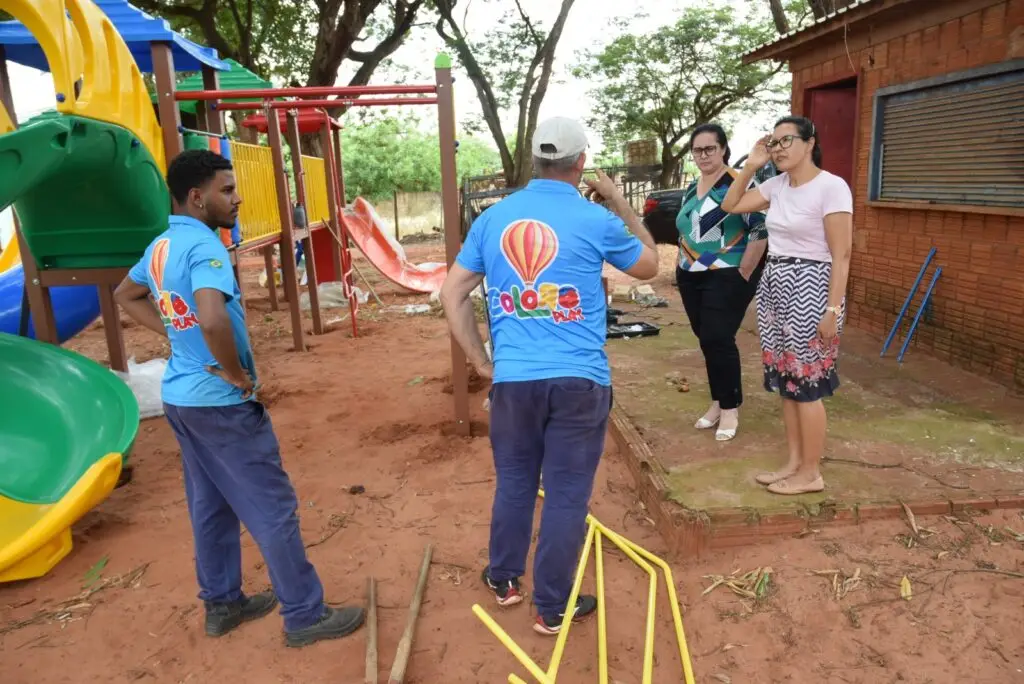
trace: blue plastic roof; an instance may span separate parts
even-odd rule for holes
[[[154,42],[167,42],[171,44],[175,70],[180,71],[199,71],[205,65],[221,71],[227,71],[231,68],[229,64],[219,59],[216,49],[201,46],[173,31],[166,20],[152,16],[131,5],[125,0],[93,0],[105,12],[127,44],[141,71],[152,72],[153,67],[150,46]],[[49,71],[46,58],[36,39],[19,21],[0,22],[0,45],[5,46],[6,60],[44,71]]]

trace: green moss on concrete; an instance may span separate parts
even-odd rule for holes
[[[849,418],[833,420],[830,426],[830,437],[858,441],[867,438],[919,449],[923,454],[964,463],[1008,466],[1015,469],[1024,468],[1024,436],[1003,425],[963,418],[946,410],[932,409],[908,409],[897,413],[864,420]]]

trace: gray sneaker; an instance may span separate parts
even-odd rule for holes
[[[306,628],[285,633],[287,646],[296,648],[310,645],[322,640],[340,638],[355,632],[363,623],[365,615],[363,609],[358,607],[344,607],[337,609],[326,606],[321,618],[314,624]]]
[[[205,631],[208,636],[215,637],[223,636],[243,623],[260,618],[268,614],[274,609],[278,602],[272,590],[249,597],[245,597],[232,603],[210,603],[206,605]]]

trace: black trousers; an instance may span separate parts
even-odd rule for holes
[[[693,331],[697,337],[705,360],[712,400],[718,401],[721,409],[733,409],[741,406],[743,398],[740,357],[736,342],[736,336],[748,306],[756,291],[764,264],[763,259],[748,281],[744,279],[736,267],[696,272],[686,271],[677,267],[676,278],[682,301]]]

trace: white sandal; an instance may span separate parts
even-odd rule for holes
[[[720,416],[713,421],[710,421],[706,418],[702,416],[695,424],[695,428],[699,430],[705,430],[713,428],[718,425],[720,420]]]
[[[731,440],[735,438],[737,432],[737,428],[727,429],[719,428],[716,432],[716,441],[722,442]]]

